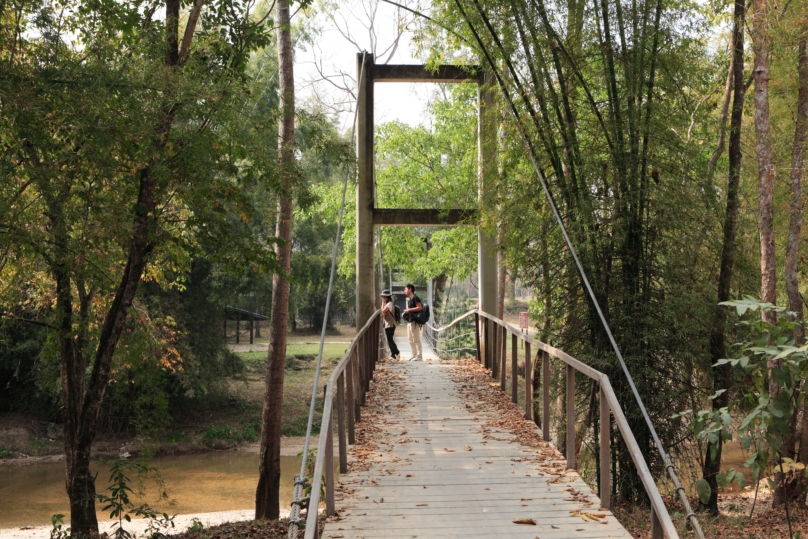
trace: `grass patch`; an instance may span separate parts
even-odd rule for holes
[[[260,436],[261,423],[253,423],[238,429],[226,426],[214,426],[200,432],[206,445],[213,447],[219,446],[223,444],[228,445],[236,444],[242,442],[253,442],[258,440]]]
[[[316,367],[316,360],[319,344],[300,344],[290,343],[287,347],[287,358],[285,368],[283,406],[282,413],[283,421],[281,429],[284,436],[298,436],[305,435],[308,420],[309,408]],[[231,400],[234,394],[251,405],[250,413],[244,413],[251,418],[256,416],[260,423],[260,411],[263,405],[264,381],[267,351],[237,353],[247,366],[249,373],[249,381],[244,385],[236,383],[231,386]],[[322,390],[335,366],[343,356],[349,345],[345,344],[325,344],[324,355],[314,418],[313,433],[319,433],[322,416]]]
[[[303,344],[289,343],[287,346],[287,358],[292,358],[296,356],[314,356],[315,361],[319,350],[319,344]],[[323,358],[336,358],[341,359],[349,345],[345,344],[333,344],[325,343],[323,351]],[[246,362],[265,362],[267,358],[267,351],[259,351],[255,352],[244,352],[236,354]]]

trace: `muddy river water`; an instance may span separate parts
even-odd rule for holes
[[[134,504],[147,503],[159,511],[171,514],[193,514],[250,509],[254,507],[254,497],[257,480],[258,456],[256,452],[240,451],[228,451],[153,458],[150,464],[159,470],[171,501],[159,500],[153,483],[146,484],[143,497],[133,497]],[[0,467],[0,529],[49,525],[51,515],[59,513],[69,515],[69,506],[64,487],[64,461],[13,467]],[[281,456],[281,509],[288,509],[291,501],[294,475],[299,472],[300,458],[293,456]],[[736,442],[724,447],[723,468],[735,468],[746,473],[748,482],[752,474],[741,466],[748,456]],[[109,466],[95,461],[91,467],[97,473],[96,486],[98,493],[103,492],[108,484]],[[98,512],[98,520],[109,520],[109,515]],[[135,491],[139,490],[138,482],[133,477],[132,486]],[[683,482],[690,484],[688,480],[683,473]],[[736,485],[726,490],[738,490]],[[699,472],[694,468],[694,475]]]
[[[229,451],[154,458],[149,464],[159,470],[171,501],[159,501],[156,486],[147,484],[142,498],[135,497],[134,504],[148,503],[157,510],[172,515],[248,509],[254,507],[254,498],[257,481],[258,455],[251,452]],[[51,515],[59,513],[69,515],[69,506],[64,485],[64,461],[16,467],[0,467],[0,529],[26,526],[49,525]],[[281,509],[288,508],[291,501],[294,475],[299,473],[300,457],[282,456]],[[109,475],[109,466],[95,461],[90,468],[97,473],[96,488],[99,494],[107,487]],[[110,516],[99,512],[98,520],[108,520]],[[133,490],[139,491],[137,480],[132,480]]]

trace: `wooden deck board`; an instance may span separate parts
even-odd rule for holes
[[[539,471],[539,463],[562,462],[557,459],[538,459],[532,450],[520,445],[510,433],[489,428],[485,439],[482,427],[486,420],[497,416],[486,412],[484,403],[477,403],[469,412],[450,376],[449,366],[439,362],[424,341],[424,357],[434,361],[389,363],[384,366],[400,377],[399,391],[375,410],[384,414],[376,424],[385,434],[369,470],[341,475],[337,492],[338,517],[326,523],[323,538],[467,538],[508,537],[531,539],[604,538],[627,539],[631,537],[609,511],[599,511],[599,499],[575,472],[569,471],[562,477]],[[606,513],[605,523],[587,522],[572,511]],[[585,494],[591,506],[571,498],[570,487]],[[518,525],[512,521],[519,517],[536,519],[537,525]],[[404,358],[409,352],[409,345],[400,337],[396,340]]]

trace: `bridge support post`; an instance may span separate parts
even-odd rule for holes
[[[500,327],[501,332],[500,343],[500,368],[501,390],[506,393],[507,364],[507,330],[504,325]]]
[[[326,494],[325,498],[326,504],[326,516],[332,516],[335,512],[334,474],[333,443],[333,421],[331,416],[323,418],[323,428],[321,432],[321,436],[326,436],[325,459],[325,486]],[[324,385],[324,402],[328,395],[328,386]]]
[[[542,373],[542,384],[543,388],[542,393],[543,404],[542,411],[542,420],[543,440],[547,442],[551,441],[550,428],[550,356],[545,350],[542,353],[543,360]]]
[[[357,78],[359,82],[357,103],[356,150],[358,163],[357,172],[356,206],[356,329],[362,328],[375,310],[375,303],[374,238],[373,212],[374,206],[374,60],[372,54],[365,52],[357,53]]]
[[[566,373],[566,399],[567,403],[566,418],[566,447],[567,469],[576,469],[575,454],[575,421],[576,417],[575,408],[575,368],[567,364]]]
[[[491,375],[494,380],[498,379],[499,365],[499,355],[498,353],[500,348],[498,344],[498,339],[500,334],[499,325],[495,322],[491,322],[491,351],[492,349],[491,358]]]
[[[651,539],[664,539],[665,537],[662,525],[656,512],[652,507],[651,512]]]
[[[490,195],[497,170],[496,163],[496,130],[497,120],[495,116],[494,102],[495,82],[491,73],[486,72],[478,90],[478,204],[481,212],[490,200]],[[496,315],[498,292],[498,287],[496,241],[481,226],[478,230],[478,275],[479,309],[487,313]],[[494,333],[498,328],[496,324],[490,324],[490,329],[481,335],[483,354],[486,359],[491,358],[492,376],[497,370],[497,350],[492,344],[494,340]]]
[[[511,384],[512,402],[518,404],[518,357],[517,359],[518,349],[517,336],[513,333],[511,341],[512,346],[511,355],[511,363],[512,377]],[[526,394],[526,399],[529,397]],[[526,373],[525,372],[527,378],[527,371]]]
[[[611,509],[611,460],[610,456],[611,426],[611,416],[608,401],[605,393],[601,387],[600,394],[600,436],[599,440],[600,450],[600,484],[599,495],[601,502],[601,507],[607,510]]]
[[[481,355],[480,336],[480,315],[475,313],[475,334],[476,354],[478,362],[483,363],[483,359]]]
[[[345,414],[346,410],[345,388],[346,372],[350,372],[350,365],[340,375],[337,380],[337,398],[338,420],[338,435],[339,451],[340,473],[347,473],[347,443]]]
[[[532,385],[533,373],[533,367],[531,361],[531,346],[529,342],[525,341],[524,343],[525,355],[525,419],[531,421],[533,420],[533,389]]]

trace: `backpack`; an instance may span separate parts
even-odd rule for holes
[[[423,325],[427,323],[430,319],[430,309],[428,304],[422,304],[422,310],[419,314],[418,322]]]
[[[399,306],[394,304],[394,317],[396,324],[400,324],[401,322],[401,311],[399,307]]]

